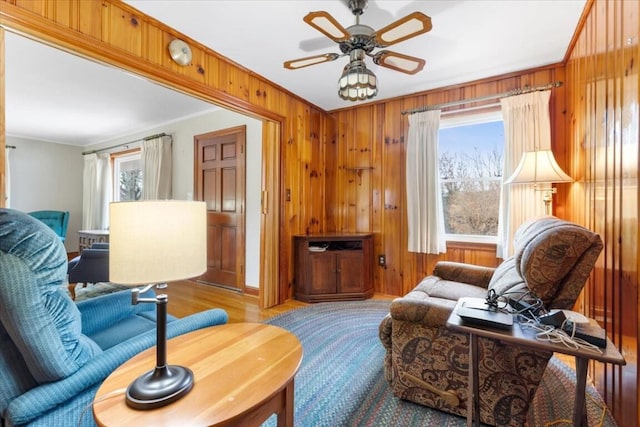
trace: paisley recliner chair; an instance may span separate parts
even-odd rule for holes
[[[446,322],[459,298],[466,297],[485,298],[490,288],[498,295],[530,291],[542,301],[547,309],[572,309],[603,247],[600,236],[583,227],[548,215],[528,222],[520,226],[514,238],[515,255],[503,261],[496,269],[451,262],[438,262],[433,274],[423,279],[410,293],[393,301],[389,313],[380,324],[380,338],[386,350],[384,362],[385,375],[395,395],[401,398],[460,416],[467,416],[469,336],[446,329]],[[482,423],[499,426],[520,426],[525,422],[529,406],[552,353],[523,349],[486,338],[479,338],[479,387],[481,400],[480,419]]]

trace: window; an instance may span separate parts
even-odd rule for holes
[[[141,162],[141,152],[138,149],[134,152],[129,152],[122,154],[115,154],[112,156],[113,160],[113,184],[114,182],[113,197],[114,201],[131,201],[140,200],[142,196],[143,176]]]
[[[447,240],[485,242],[495,242],[497,236],[500,193],[503,166],[504,130],[501,112],[461,117],[442,118],[439,133],[439,167],[446,236]]]

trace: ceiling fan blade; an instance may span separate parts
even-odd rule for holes
[[[383,50],[374,55],[373,58],[374,63],[381,66],[408,74],[415,74],[422,70],[425,64],[425,60],[420,58],[410,56],[394,52]]]
[[[340,57],[341,55],[334,53],[329,53],[302,58],[301,58],[284,62],[284,68],[291,69],[293,70],[313,65],[325,62],[333,61]]]
[[[427,32],[432,29],[432,25],[430,17],[420,12],[414,12],[406,16],[377,31],[375,34],[375,42],[381,47],[389,46]]]
[[[328,12],[322,11],[318,11],[316,12],[311,12],[303,18],[304,21],[337,43],[348,40],[350,36],[349,32],[332,17]]]

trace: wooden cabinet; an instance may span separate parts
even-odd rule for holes
[[[373,242],[371,234],[322,234],[314,235],[294,236],[295,264],[295,298],[302,301],[311,302],[316,302],[342,300],[361,300],[373,296],[372,259]]]

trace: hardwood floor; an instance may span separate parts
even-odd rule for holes
[[[182,317],[211,308],[222,308],[229,314],[229,322],[260,322],[279,314],[309,305],[310,304],[292,299],[283,304],[267,309],[260,309],[258,300],[256,296],[242,294],[216,286],[188,281],[173,282],[162,292],[168,295],[169,304],[168,309],[169,313],[177,317]],[[390,300],[396,297],[377,293],[372,299]]]

